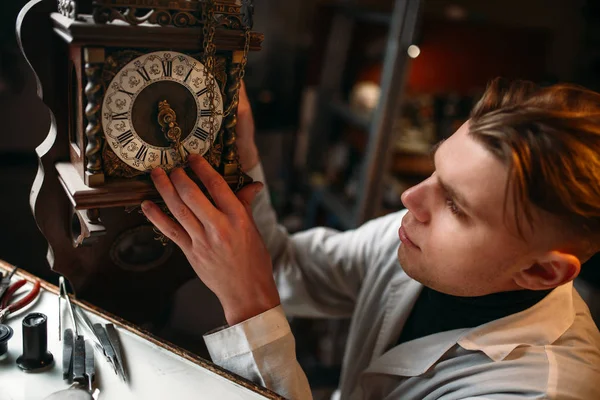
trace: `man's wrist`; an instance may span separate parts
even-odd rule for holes
[[[264,293],[244,296],[237,296],[234,298],[224,299],[220,299],[228,325],[232,326],[240,323],[280,305],[280,299],[278,293],[276,292],[269,294]]]

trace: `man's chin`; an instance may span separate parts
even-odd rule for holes
[[[401,245],[398,250],[398,259],[400,266],[405,273],[411,278],[417,280],[414,275],[415,263],[410,261],[408,256],[406,252],[404,250],[402,245]]]

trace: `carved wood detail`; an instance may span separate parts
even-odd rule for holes
[[[175,42],[179,50],[197,51],[203,40],[203,34],[202,27],[190,27],[167,30],[159,26],[143,25],[106,24],[102,25],[94,24],[91,16],[81,15],[76,21],[55,12],[51,17],[54,23],[56,33],[69,43],[75,42],[90,46],[104,46],[108,47],[160,49],[171,48]],[[242,50],[246,41],[245,32],[241,30],[219,29],[215,31],[214,43],[219,51],[229,51]],[[251,32],[249,50],[254,51],[260,50],[264,35],[257,32]],[[161,30],[159,35],[156,30]]]
[[[104,59],[104,49],[100,48],[85,48],[84,55],[86,61],[85,68],[85,74],[87,78],[87,83],[85,88],[85,92],[87,103],[85,110],[85,115],[87,120],[87,124],[85,132],[87,140],[87,145],[85,150],[86,166],[86,184],[91,187],[100,185],[104,183],[104,175],[102,171],[102,162],[101,151],[103,142],[103,138],[100,115],[103,92],[104,92],[101,77],[101,70]]]
[[[75,0],[58,0],[58,12],[67,17],[74,19],[77,17],[77,4]]]
[[[123,21],[131,25],[139,25],[144,23],[157,24],[161,26],[171,26],[183,28],[203,25],[203,9],[206,5],[206,1],[190,0],[185,1],[161,0],[96,0],[92,3],[94,7],[93,14],[94,22],[102,24],[108,23],[118,20]],[[217,27],[236,30],[251,28],[252,24],[253,5],[251,1],[245,0],[242,6],[230,1],[215,1],[215,8],[214,21]]]

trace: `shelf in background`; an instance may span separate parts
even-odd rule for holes
[[[315,213],[316,208],[321,207],[325,209],[327,213],[335,217],[340,226],[343,230],[356,228],[354,218],[352,205],[349,200],[344,199],[342,195],[334,191],[329,187],[323,184],[314,184],[312,187],[313,191],[308,209],[313,211],[308,213]],[[429,154],[397,152],[393,156],[391,163],[391,172],[394,176],[401,177],[411,182],[409,186],[417,183],[434,172],[433,163]],[[376,217],[397,211],[402,208],[394,207],[385,207],[374,216]],[[309,221],[314,221],[317,215],[307,215]]]
[[[356,21],[369,23],[373,24],[386,26],[390,26],[392,21],[392,17],[391,13],[383,11],[372,10],[365,7],[355,6],[341,6],[341,12],[349,17],[353,18]]]
[[[354,222],[352,206],[339,195],[326,186],[315,186],[313,189],[313,193],[310,202],[315,204],[308,209],[316,209],[315,205],[319,205],[326,209],[327,212],[335,217],[339,223],[342,230],[354,228]],[[309,216],[309,219],[314,219],[313,216]]]
[[[348,104],[338,100],[333,100],[330,104],[331,109],[340,117],[349,123],[368,132],[370,128],[371,123],[371,119],[365,116],[359,114],[353,111]]]
[[[393,156],[391,163],[391,172],[395,175],[404,175],[420,177],[426,177],[430,175],[435,171],[433,163],[429,154],[406,153],[400,152],[396,152]]]
[[[314,202],[313,207],[317,204],[325,209],[329,215],[333,215],[339,224],[339,228],[343,230],[354,229],[356,227],[352,212],[352,206],[337,193],[332,191],[328,186],[315,188],[310,202]],[[395,207],[383,206],[374,216],[374,218],[383,216],[400,210],[404,207]]]

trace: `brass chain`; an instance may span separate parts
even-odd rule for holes
[[[214,119],[217,114],[216,107],[214,103],[216,86],[214,72],[215,59],[214,58],[215,53],[214,36],[216,30],[214,16],[214,0],[205,0],[204,13],[204,22],[203,30],[204,40],[203,44],[204,50],[204,65],[205,83],[208,89],[207,93],[209,102],[210,115],[209,120],[210,161],[216,164],[213,142],[214,138]],[[244,78],[250,45],[251,32],[249,27],[245,27],[244,36],[245,42],[237,78],[238,85],[240,85]],[[235,161],[237,165],[238,179],[236,191],[240,190],[244,182],[244,177],[236,145],[234,143]],[[225,118],[236,108],[239,102],[239,86],[230,102],[228,109],[223,112],[222,117]]]
[[[242,58],[240,62],[240,67],[238,70],[238,74],[237,78],[241,88],[241,83],[245,75],[245,72],[248,56],[250,46],[251,32],[249,27],[245,27],[244,37],[245,41],[244,48],[242,55]],[[234,97],[230,103],[229,107],[224,113],[225,117],[229,115],[233,110],[234,106],[238,105],[239,99],[239,87],[238,90],[234,93]]]
[[[205,84],[208,90],[207,93],[208,97],[210,114],[208,117],[209,129],[209,161],[215,166],[218,160],[215,159],[214,142],[214,128],[216,112],[215,99],[215,89],[216,85],[214,72],[216,47],[214,44],[214,37],[216,29],[214,15],[215,4],[214,0],[205,0],[203,11],[204,15],[203,33],[204,63],[204,70]]]
[[[239,93],[243,79],[245,75],[245,70],[249,51],[250,43],[250,28],[246,26],[245,31],[245,42],[244,49],[238,72],[238,81],[239,85],[238,89],[234,95],[234,98],[230,105],[239,104]],[[234,143],[235,161],[237,165],[238,175],[238,180],[236,190],[236,192],[242,188],[244,181],[244,177],[240,160],[239,153],[237,148],[237,144]],[[231,112],[231,108],[227,113],[227,115]]]

